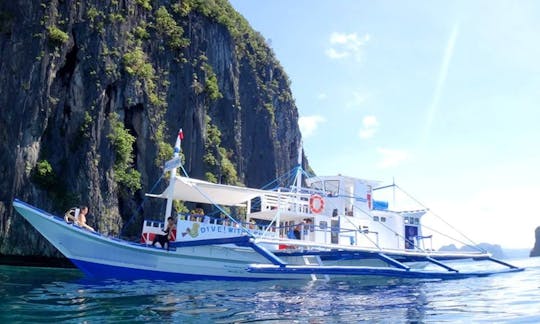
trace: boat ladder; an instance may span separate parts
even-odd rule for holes
[[[303,255],[304,265],[312,265],[321,266],[324,264],[323,263],[319,255]],[[312,281],[320,280],[323,279],[327,281],[330,279],[328,274],[318,274],[312,273],[311,276]],[[319,278],[318,275],[323,277]]]

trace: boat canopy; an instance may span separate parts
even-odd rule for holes
[[[264,195],[267,191],[263,190],[229,185],[217,184],[201,180],[179,176],[175,176],[177,178],[170,182],[169,187],[162,193],[158,195],[147,194],[147,196],[166,199],[169,198],[185,201],[200,203],[225,205],[232,206],[241,205],[254,198]]]

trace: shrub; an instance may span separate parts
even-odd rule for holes
[[[54,44],[57,45],[61,45],[65,43],[69,40],[69,35],[55,26],[51,26],[47,28],[49,40]]]
[[[32,180],[38,185],[44,189],[52,189],[57,182],[55,174],[50,163],[46,160],[38,161],[32,173]]]
[[[129,132],[119,120],[118,114],[113,113],[109,116],[111,125],[111,133],[107,136],[111,142],[115,150],[115,162],[113,168],[115,180],[120,184],[126,187],[131,191],[135,191],[141,188],[141,174],[136,170],[132,169],[133,159],[133,145],[136,139]]]
[[[103,15],[103,14],[94,7],[90,7],[87,11],[86,17],[87,15],[87,17],[90,21],[93,24],[97,17]]]
[[[218,183],[217,178],[214,174],[210,172],[206,172],[205,175],[206,180],[213,183]]]
[[[183,37],[184,31],[182,27],[178,25],[172,16],[163,5],[156,12],[156,27],[159,32],[167,36],[168,40],[168,45],[173,49],[177,50],[185,47],[189,44],[189,40]]]
[[[206,133],[205,148],[206,152],[203,157],[203,161],[208,171],[205,175],[206,179],[211,182],[219,183],[238,184],[238,179],[237,172],[233,163],[230,159],[231,153],[221,146],[221,138],[222,134],[218,127],[212,124],[209,115],[206,118]]]
[[[136,0],[136,3],[143,8],[147,10],[152,10],[152,7],[150,3],[150,0]]]
[[[205,89],[208,94],[209,98],[213,101],[220,99],[223,97],[219,89],[218,83],[217,81],[217,77],[212,68],[208,63],[203,63],[202,69],[204,70],[206,74],[205,83]]]
[[[154,78],[155,72],[151,64],[147,62],[146,54],[144,52],[140,47],[136,47],[133,51],[124,54],[123,58],[126,72],[137,77],[148,80]]]

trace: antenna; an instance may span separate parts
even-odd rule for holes
[[[397,210],[396,202],[395,193],[395,179],[393,175],[392,190],[393,188],[393,206],[394,210]]]

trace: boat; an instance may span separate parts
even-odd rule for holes
[[[291,280],[322,280],[339,279],[364,280],[375,277],[426,279],[448,279],[487,276],[502,273],[521,271],[524,269],[493,257],[485,251],[463,252],[443,252],[434,250],[425,243],[432,238],[423,234],[422,218],[429,210],[397,211],[391,210],[385,201],[376,200],[374,194],[387,187],[376,181],[344,176],[306,176],[299,157],[298,166],[293,170],[294,180],[290,186],[262,189],[212,183],[187,176],[179,156],[182,137],[181,130],[176,141],[174,157],[165,163],[164,172],[170,172],[168,187],[161,194],[146,194],[150,199],[162,199],[166,205],[163,220],[144,220],[139,241],[135,242],[109,236],[90,230],[17,199],[13,201],[14,208],[42,235],[87,276],[94,278],[188,280]],[[172,214],[173,200],[202,204],[213,205],[221,216],[200,213]],[[170,232],[174,237],[167,246],[153,245],[154,237],[163,233],[164,226],[171,215],[175,216],[176,229]],[[455,260],[484,261],[492,265],[463,270],[455,266]],[[245,210],[243,222],[230,215],[229,208]],[[178,169],[184,170],[184,175],[178,174]]]

